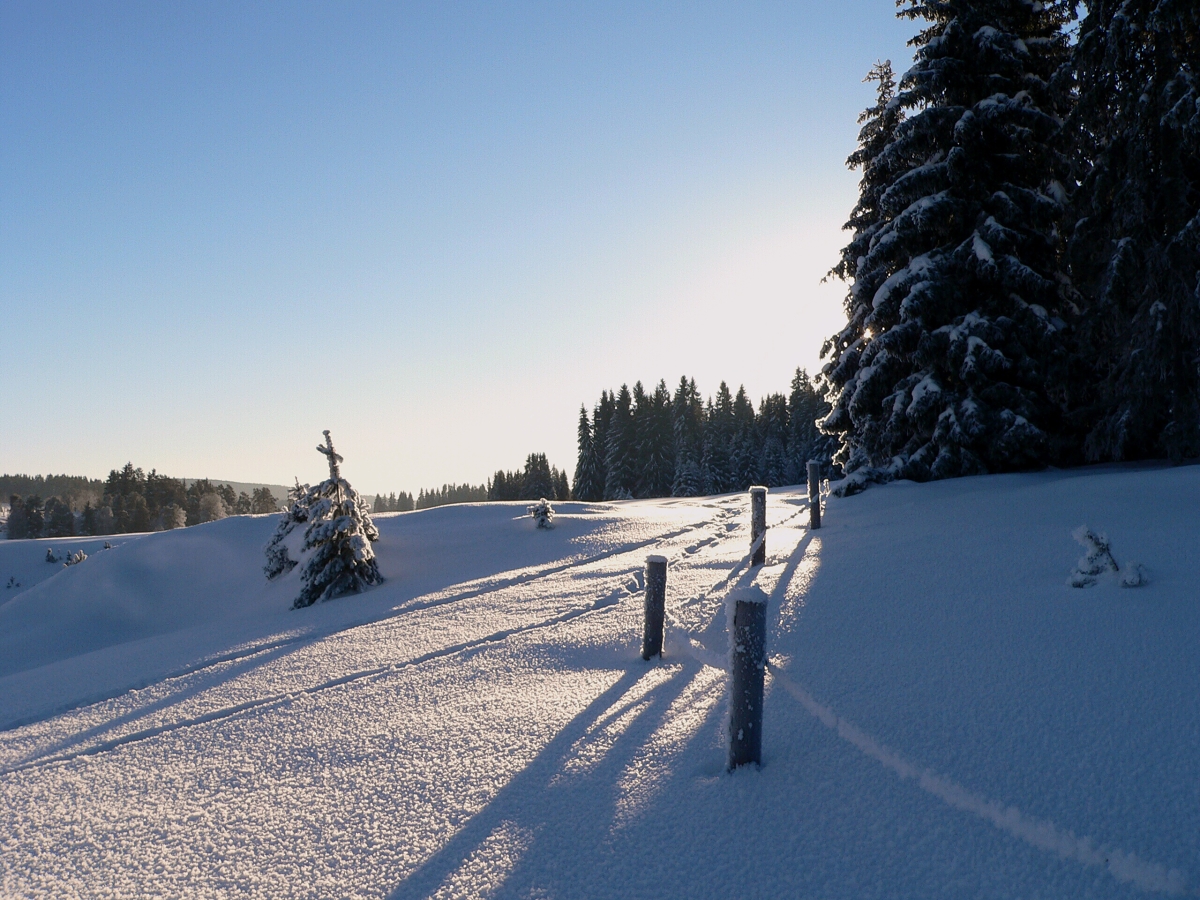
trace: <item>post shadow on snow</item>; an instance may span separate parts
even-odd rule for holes
[[[625,790],[620,783],[657,730],[666,723],[668,712],[705,668],[693,658],[667,656],[659,665],[629,658],[623,650],[625,673],[572,720],[461,831],[401,883],[390,896],[392,900],[413,900],[430,896],[446,885],[493,836],[515,831],[523,836],[524,846],[512,852],[516,859],[507,872],[489,873],[490,896],[529,896],[544,891],[553,896],[604,896],[602,881],[654,883],[655,800],[618,828]],[[643,772],[642,778],[657,778],[657,793],[684,790],[700,781],[716,784],[719,792],[745,790],[744,778],[756,778],[756,773],[724,773],[723,728],[726,703],[712,698],[713,690],[727,693],[724,678],[719,685],[700,690],[693,702],[709,706],[686,740],[674,742],[672,762],[656,774]],[[637,712],[591,769],[581,772],[566,771],[576,746],[632,710]],[[544,647],[539,652],[572,665],[610,666],[618,652],[597,648]],[[794,549],[771,597],[777,607],[812,538],[807,533]],[[643,678],[667,665],[672,671],[667,678],[633,700],[627,696]],[[632,844],[642,858],[640,873],[620,872]],[[712,620],[724,626],[723,602],[713,599]],[[702,871],[693,873],[698,889],[706,877]],[[713,848],[722,857],[728,856],[728,848]],[[681,861],[662,861],[668,870]]]
[[[791,581],[804,558],[814,536],[812,530],[807,530],[792,551],[769,599],[770,606],[768,612],[772,617],[775,623],[769,633],[768,637],[777,637],[783,627],[787,624],[781,618],[783,602]],[[770,657],[770,645],[767,650]]]
[[[41,760],[48,759],[78,748],[86,752],[87,748],[82,746],[89,741],[123,725],[131,723],[157,712],[182,703],[202,693],[310,645],[310,641],[299,641],[275,646],[261,653],[245,657],[232,662],[231,666],[216,673],[207,673],[196,680],[192,680],[196,673],[188,673],[189,683],[180,690],[63,738],[47,747],[40,748],[3,767],[2,771],[24,768]],[[163,723],[162,730],[170,730],[172,723]],[[119,740],[133,735],[123,735],[114,739]],[[163,679],[153,683],[158,684],[170,679]]]
[[[772,651],[772,642],[785,624],[779,617],[787,588],[804,557],[813,536],[810,531],[806,531],[788,557],[783,571],[769,597],[768,614],[768,634],[767,653],[769,658]],[[695,634],[704,638],[704,645],[710,651],[721,641],[726,641],[728,628],[724,610],[724,601],[705,598],[702,602],[714,603],[714,614],[706,627]],[[728,585],[723,594],[753,582],[758,573],[756,568],[750,566]],[[771,556],[770,533],[768,529],[766,566],[777,564],[779,558]],[[723,564],[717,568],[728,570],[728,565]],[[668,615],[670,615],[670,597],[668,597]]]
[[[428,897],[461,868],[466,860],[502,827],[514,825],[533,836],[528,846],[499,889],[503,894],[518,893],[556,880],[555,872],[565,857],[603,846],[613,820],[620,791],[617,782],[625,768],[663,722],[669,708],[701,669],[693,660],[682,660],[670,676],[635,700],[625,699],[629,691],[658,667],[638,659],[627,659],[626,672],[564,727],[521,772],[517,775],[453,838],[409,876],[390,894],[391,900]],[[645,704],[590,771],[578,774],[563,772],[577,743],[641,704]],[[569,890],[571,881],[559,886]]]

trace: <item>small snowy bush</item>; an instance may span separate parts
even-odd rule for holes
[[[79,550],[74,553],[69,555],[63,566],[73,566],[87,559],[87,555],[83,550]]]
[[[553,527],[553,521],[555,517],[555,513],[551,505],[547,499],[541,498],[537,504],[532,505],[527,508],[529,513],[536,521],[537,528],[542,529],[548,529]]]
[[[1108,573],[1116,575],[1119,584],[1123,587],[1134,587],[1144,585],[1147,581],[1146,572],[1140,563],[1130,562],[1122,572],[1111,551],[1110,543],[1105,534],[1091,530],[1085,525],[1073,531],[1073,537],[1086,551],[1085,555],[1078,560],[1076,567],[1068,582],[1070,586],[1080,588],[1095,585],[1100,577]]]
[[[264,549],[266,560],[264,571],[269,581],[291,571],[299,561],[292,558],[289,552],[289,543],[299,543],[289,539],[298,524],[307,522],[309,507],[315,498],[309,485],[301,485],[296,478],[295,486],[288,491],[288,503],[280,517],[275,533]],[[293,548],[298,552],[298,546]]]
[[[45,562],[50,563],[56,563],[60,561],[60,557],[56,556],[52,548],[48,548],[46,552]]]

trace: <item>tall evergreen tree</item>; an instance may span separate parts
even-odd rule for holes
[[[787,484],[804,484],[807,477],[807,461],[817,461],[828,467],[838,447],[837,438],[820,432],[816,423],[830,413],[830,407],[804,369],[798,367],[791,383],[791,391],[788,398],[788,420],[787,453],[788,463]]]
[[[1058,397],[1050,384],[1061,378],[1061,310],[1069,300],[1062,270],[1060,232],[1069,168],[1057,145],[1068,98],[1056,78],[1069,54],[1064,27],[1073,14],[1073,4],[1059,0],[904,0],[900,16],[930,23],[913,40],[917,54],[893,101],[909,112],[883,147],[866,153],[887,179],[873,212],[852,227],[861,246],[860,228],[872,229],[866,250],[844,273],[853,277],[848,326],[825,345],[831,359],[824,371],[833,407],[822,426],[843,440],[837,459],[851,473],[843,488],[850,493],[871,480],[901,476],[921,480],[1034,466],[1053,458],[1052,438],[1060,432]]]
[[[787,452],[788,417],[788,399],[781,394],[773,394],[761,400],[756,426],[759,437],[758,444],[761,448],[758,469],[760,482],[769,487],[777,487],[792,483],[788,476],[789,471]]]
[[[859,199],[844,228],[853,232],[853,240],[842,250],[840,262],[829,273],[848,282],[855,279],[860,262],[867,256],[873,239],[883,224],[890,219],[883,211],[881,202],[901,163],[899,159],[884,153],[893,140],[896,128],[903,119],[903,110],[896,97],[896,83],[891,60],[875,63],[864,82],[878,82],[876,104],[859,115],[859,146],[846,162],[851,169],[862,169]],[[868,299],[852,291],[847,300],[847,316],[851,319],[869,314]]]
[[[623,385],[612,406],[606,437],[606,470],[605,499],[619,500],[632,498],[636,479],[634,435],[632,412],[632,397],[627,385]]]
[[[703,495],[704,483],[700,465],[703,449],[704,407],[694,380],[682,376],[672,400],[672,424],[675,447],[675,470],[672,483],[672,496],[689,497]]]
[[[598,479],[602,485],[607,485],[607,460],[609,427],[612,417],[615,401],[614,392],[602,391],[600,400],[593,411],[593,425],[592,432],[599,472]],[[602,499],[606,497],[606,487],[601,490]]]
[[[552,480],[554,487],[554,499],[561,501],[567,501],[572,499],[571,493],[571,489],[567,474],[565,470],[559,470],[555,467],[551,467]]]
[[[556,494],[556,486],[551,467],[545,454],[528,454],[523,474],[521,496],[517,499],[526,500],[553,499]]]
[[[761,448],[757,439],[754,408],[743,386],[740,386],[733,402],[733,430],[731,446],[731,468],[733,476],[733,489],[744,490],[761,480],[758,463],[761,455]]]
[[[671,396],[664,381],[660,381],[651,395],[640,391],[634,417],[637,466],[637,479],[635,495],[639,497],[661,497],[670,496],[675,467],[671,409]]]
[[[46,537],[67,537],[75,534],[75,517],[68,503],[57,497],[52,497],[45,504],[46,532]]]
[[[6,538],[14,540],[25,539],[31,536],[29,532],[29,526],[25,511],[24,500],[18,495],[12,494],[9,500],[9,511],[6,523]]]
[[[726,383],[721,381],[715,401],[710,400],[706,406],[703,452],[701,462],[705,494],[723,493],[734,489],[734,477],[731,461],[731,452],[734,433],[733,405],[732,396]]]
[[[43,536],[45,527],[44,506],[41,497],[35,494],[24,499],[23,510],[25,525],[25,536],[29,538],[39,538]]]
[[[1081,162],[1081,184],[1074,197],[1077,220],[1070,241],[1071,270],[1085,309],[1080,329],[1079,374],[1073,397],[1086,434],[1085,449],[1088,460],[1200,456],[1200,11],[1193,0],[1088,0],[1076,53],[1076,72],[1080,101],[1071,122],[1076,153]]]
[[[604,486],[596,448],[586,407],[581,406],[578,427],[578,455],[574,478],[574,495],[576,499],[593,502],[603,499]]]

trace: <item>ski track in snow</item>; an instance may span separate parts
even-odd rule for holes
[[[0,734],[121,697],[133,691],[183,678],[220,666],[253,659],[276,650],[306,646],[358,629],[380,624],[414,613],[463,601],[479,599],[512,587],[522,587],[568,572],[576,572],[598,563],[637,552],[708,527],[715,533],[686,548],[680,556],[693,553],[727,538],[739,527],[738,523],[725,521],[739,514],[737,505],[726,501],[713,507],[719,510],[716,521],[700,522],[630,544],[512,576],[491,576],[441,589],[426,595],[404,601],[388,613],[348,623],[341,623],[329,629],[306,629],[299,634],[248,643],[238,648],[172,670],[149,682],[137,682],[106,694],[92,695],[68,706],[56,708],[45,713],[17,718],[0,725]],[[639,564],[622,573],[640,576],[643,570]]]
[[[1,777],[111,751],[118,748],[186,728],[209,724],[269,708],[293,700],[296,696],[310,695],[414,667],[486,645],[500,642],[510,637],[565,623],[586,614],[610,608],[640,587],[635,580],[589,606],[571,610],[561,615],[525,626],[501,630],[478,639],[457,644],[424,654],[411,660],[354,672],[301,689],[257,699],[184,720],[131,733],[115,739],[104,741],[73,752],[39,759],[0,770]]]
[[[621,584],[601,589],[601,598],[550,617],[447,646],[410,659],[353,671],[295,691],[277,692],[92,743],[64,752],[35,751],[0,769],[0,777],[102,753],[177,730],[205,725],[277,706],[303,694],[311,694],[415,666],[524,633],[557,625],[590,612],[603,610],[644,589],[644,571],[640,563],[605,576],[606,585]],[[708,522],[682,528],[627,546],[563,564],[544,568],[531,575],[492,580],[488,585],[422,602],[408,603],[392,614],[312,635],[273,641],[197,665],[165,678],[159,684],[180,680],[220,665],[240,663],[296,645],[310,646],[357,629],[370,629],[388,625],[394,619],[462,601],[476,599],[568,572],[576,573],[603,562],[638,553],[649,546],[665,544],[704,527],[715,532],[671,555],[672,564],[731,539],[740,530],[740,524],[728,522],[739,510],[726,508],[719,513],[716,523]],[[701,597],[725,584],[750,561],[748,553],[720,583]],[[773,526],[777,527],[808,509],[806,504]],[[84,731],[85,738],[91,732],[110,730],[102,723]]]
[[[774,679],[813,716],[843,739],[905,780],[915,780],[920,788],[954,808],[974,815],[1036,848],[1052,852],[1064,859],[1107,870],[1114,878],[1145,891],[1179,895],[1200,893],[1189,890],[1186,877],[1182,872],[1142,860],[1135,855],[1113,848],[1098,846],[1089,836],[1079,837],[1046,821],[1027,816],[1014,806],[1006,806],[976,795],[952,781],[915,765],[889,750],[857,726],[838,716],[831,708],[816,701],[808,691],[788,677],[775,663],[768,662],[767,667]]]

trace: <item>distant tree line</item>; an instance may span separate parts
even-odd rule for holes
[[[465,484],[446,484],[441,487],[427,490],[421,489],[416,498],[414,507],[418,510],[459,503],[480,502],[487,500],[487,485],[474,486]]]
[[[568,474],[549,464],[546,454],[534,453],[527,457],[524,468],[513,471],[498,470],[486,484],[444,484],[441,488],[421,489],[414,500],[412,495],[403,492],[376,496],[373,506],[373,513],[418,510],[453,504],[496,501],[537,500],[570,500],[571,492]]]
[[[589,418],[586,407],[581,407],[578,428],[578,456],[573,489],[575,499],[590,501],[671,496],[688,497],[742,490],[753,484],[776,486],[804,482],[806,462],[813,458],[828,463],[837,443],[817,429],[815,422],[830,410],[804,369],[796,369],[789,395],[771,394],[760,401],[757,412],[742,386],[734,396],[722,381],[715,397],[703,401],[694,380],[682,377],[673,395],[662,380],[650,393],[638,381],[631,390],[623,384],[619,392],[603,391]]]
[[[527,457],[524,469],[510,472],[498,470],[489,482],[484,499],[492,501],[534,500],[571,500],[571,491],[567,473],[549,464],[546,454],[534,453]]]
[[[405,492],[393,493],[386,496],[382,494],[376,495],[372,508],[372,513],[397,512],[403,512],[412,511],[415,507],[414,500],[411,494]]]
[[[96,504],[103,495],[104,481],[80,476],[60,475],[32,476],[19,474],[15,475],[0,475],[0,497],[7,498],[14,494],[23,497],[36,495],[43,498],[57,497],[69,503],[73,509],[80,510],[89,499]]]
[[[217,484],[205,479],[186,484],[183,480],[160,475],[154,469],[147,473],[128,462],[121,470],[110,470],[108,478],[103,482],[59,476],[69,488],[77,481],[100,486],[99,494],[87,493],[81,508],[77,502],[83,491],[44,499],[37,492],[27,495],[11,494],[6,530],[9,539],[114,534],[172,529],[220,519],[232,514],[270,513],[277,510],[276,502],[268,487],[256,488],[252,494],[236,493],[229,484]],[[41,480],[44,485],[54,485],[55,476]]]

